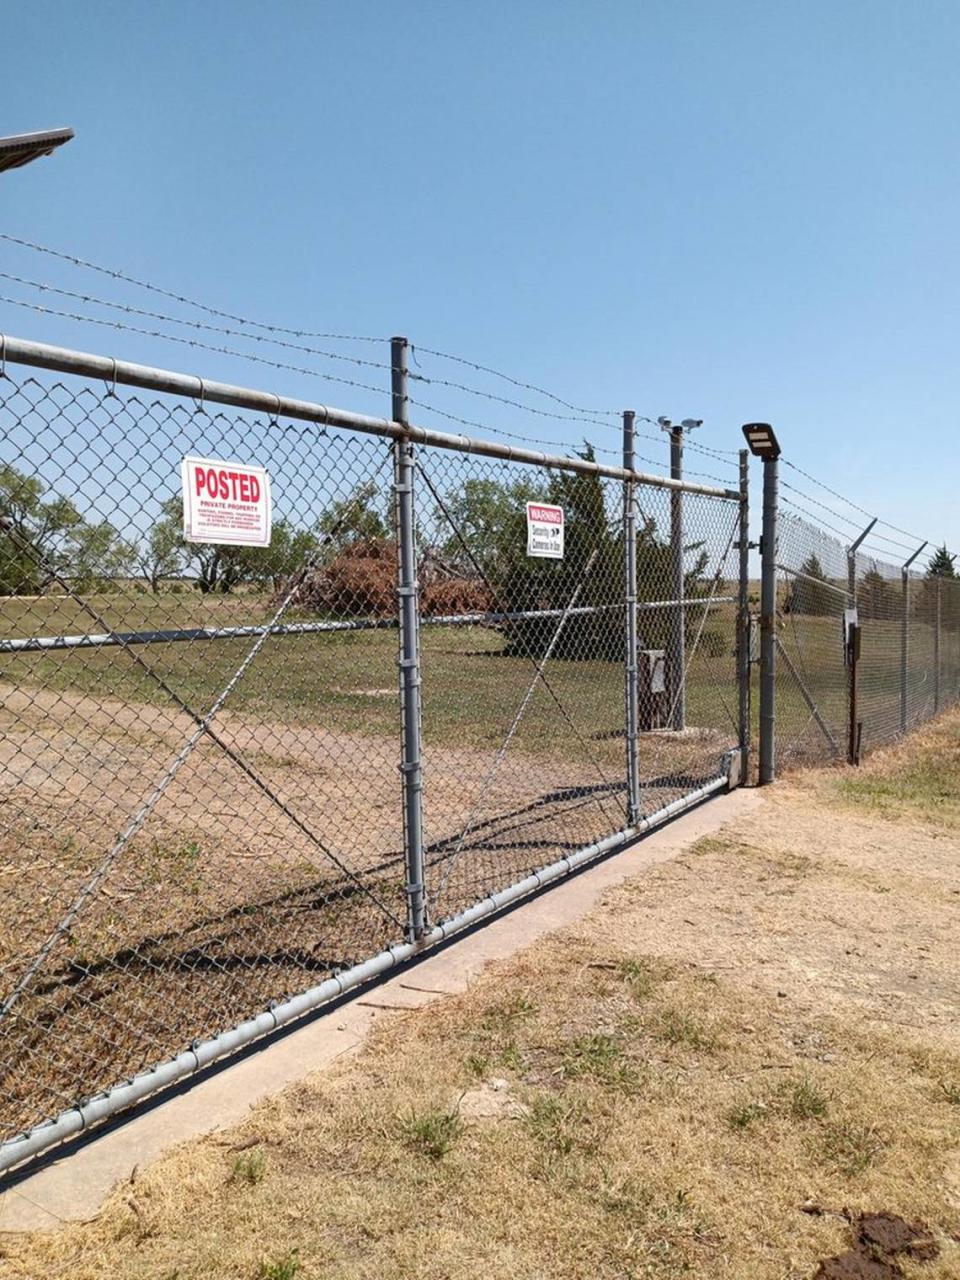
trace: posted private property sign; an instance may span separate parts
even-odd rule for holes
[[[271,536],[271,497],[269,476],[263,467],[188,456],[182,460],[183,528],[185,540],[193,542],[269,547]]]
[[[562,507],[537,503],[530,502],[526,503],[527,524],[527,556],[563,559],[564,549],[564,512]]]

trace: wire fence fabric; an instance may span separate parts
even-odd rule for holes
[[[882,555],[851,549],[833,533],[787,509],[781,511],[778,547],[777,757],[780,767],[847,759],[850,741],[862,752],[891,742],[960,700],[960,580],[906,566],[907,555],[899,566]],[[844,615],[854,611],[859,628],[859,651],[853,668],[845,651]]]
[[[23,376],[9,364],[0,382],[0,845],[0,1142],[16,1136],[402,941],[409,928],[398,677],[398,523],[394,439],[237,410],[40,371]],[[414,475],[427,921],[433,926],[565,856],[628,830],[624,483],[607,475],[416,446]],[[648,819],[723,777],[738,739],[736,665],[739,504],[734,498],[636,485],[637,611],[641,659],[639,723],[640,818]],[[185,542],[178,475],[184,455],[258,463],[270,473],[274,499],[272,543],[260,548]],[[526,502],[563,505],[568,543],[561,562],[526,555]],[[671,519],[681,501],[683,545],[671,544]]]

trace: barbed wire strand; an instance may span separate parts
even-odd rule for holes
[[[782,458],[785,464],[809,481],[869,519],[875,519],[873,514],[809,473],[787,458]],[[920,536],[911,531],[907,530],[884,519],[876,517],[879,524],[914,541],[911,549],[915,549],[923,540]]]
[[[78,291],[66,289],[48,282],[35,280],[0,270],[0,278],[43,293],[50,293],[84,303],[108,308],[115,311],[206,332],[267,344],[321,358],[345,362],[358,366],[392,372],[392,366],[382,361],[371,360],[223,326],[187,319]],[[532,414],[561,421],[592,424],[606,429],[614,425],[597,419],[552,413],[454,381],[433,377],[410,369],[407,373],[411,380],[456,390]],[[51,307],[48,312],[78,321],[105,324],[99,318],[86,316],[73,312],[59,312]],[[334,376],[272,361],[273,366],[308,373],[313,372],[335,381]],[[148,336],[165,337],[176,342],[175,337],[152,330],[147,331],[128,326],[130,330]],[[531,443],[545,443],[556,448],[569,449],[570,445],[554,441],[531,441]],[[29,302],[6,298],[12,305],[31,306]],[[507,437],[526,440],[528,437],[501,431]],[[213,348],[223,354],[238,354],[221,347]],[[643,438],[657,442],[659,437],[638,433]],[[345,380],[347,385],[365,386],[350,380]],[[616,450],[603,450],[611,456],[616,456]],[[707,473],[693,473],[717,479]],[[643,418],[641,420],[653,424],[653,419]],[[713,451],[701,450],[712,455]],[[651,463],[657,467],[663,464]]]
[[[138,287],[214,316],[271,333],[280,333],[299,338],[381,343],[388,342],[389,338],[297,329],[250,319],[198,301],[138,278],[122,270],[106,267],[76,255],[68,253],[4,232],[0,232],[0,240],[67,262],[73,265]]]
[[[51,293],[85,303],[104,307],[129,314],[204,331],[299,351],[310,355],[372,368],[390,371],[392,367],[387,363],[331,351],[231,328],[183,318],[63,288],[46,282],[33,280],[0,270],[0,278],[36,290],[41,293]]]
[[[119,320],[104,319],[71,312],[0,294],[0,302],[34,311],[41,314],[52,315],[69,320],[132,333],[215,353],[227,355],[265,365],[280,370],[299,373],[382,395],[384,388],[318,370],[274,360],[248,352],[224,346],[218,346],[193,338],[184,337],[129,324]]]

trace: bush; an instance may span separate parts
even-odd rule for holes
[[[330,563],[308,575],[291,602],[294,607],[317,614],[380,619],[394,617],[397,611],[396,599],[398,560],[395,544],[387,538],[364,538],[343,549]],[[427,616],[488,611],[494,606],[491,594],[482,581],[448,574],[443,576],[430,555],[424,555],[419,569],[421,615]],[[283,598],[289,587],[283,585],[277,597]]]

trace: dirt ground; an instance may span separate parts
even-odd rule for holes
[[[129,845],[110,857],[118,838],[197,728],[190,717],[173,709],[0,682],[0,999],[24,984],[0,1040],[0,1133],[8,1137],[141,1070],[347,968],[403,938],[405,923],[398,741],[314,725],[289,725],[226,710],[213,723],[220,740],[242,763],[207,738],[200,740]],[[509,752],[497,766],[497,748],[429,746],[424,754],[425,814],[431,919],[441,920],[537,868],[625,826],[621,741],[594,744],[591,753],[559,734],[543,755]],[[719,771],[721,735],[692,733],[674,740],[653,734],[645,751],[648,807],[659,808]],[[99,868],[105,874],[33,975],[28,967]]]
[[[954,713],[861,769],[809,772],[766,792],[762,806],[682,856],[618,887],[590,917],[491,970],[467,995],[397,1017],[359,1055],[258,1107],[238,1130],[189,1144],[117,1189],[95,1222],[1,1243],[0,1278],[312,1280],[469,1280],[505,1275],[525,1280],[625,1280],[690,1276],[708,1280],[946,1279],[960,1277],[960,970],[960,715]]]

